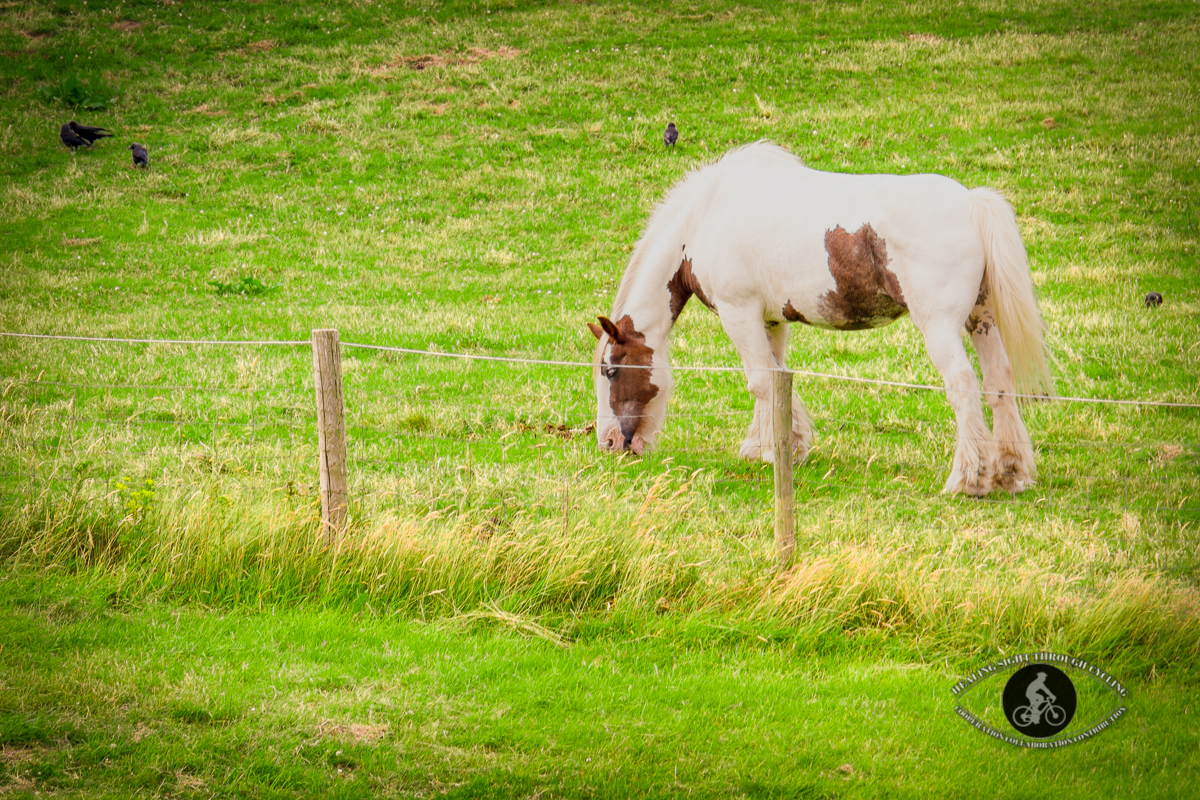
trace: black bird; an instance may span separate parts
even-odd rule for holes
[[[60,130],[60,141],[74,153],[78,147],[83,146],[89,143],[78,136],[71,128],[70,123],[63,125]]]
[[[1152,291],[1145,296],[1145,306],[1149,308],[1158,306],[1162,304],[1164,299],[1161,293]]]
[[[71,130],[78,136],[87,142],[89,147],[101,138],[112,137],[113,135],[103,127],[82,125],[74,121],[68,123]]]
[[[663,141],[666,146],[674,146],[678,138],[679,134],[674,122],[669,122],[663,134]]]
[[[148,168],[148,153],[145,147],[138,143],[133,143],[128,147],[132,152],[133,163],[135,167],[140,166]]]

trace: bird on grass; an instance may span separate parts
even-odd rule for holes
[[[148,152],[144,146],[138,143],[133,143],[128,147],[132,152],[133,165],[136,167],[140,166],[148,168]]]
[[[1149,308],[1158,306],[1162,304],[1164,299],[1161,293],[1152,291],[1145,296],[1145,306]]]
[[[669,122],[663,134],[663,141],[666,146],[673,147],[678,139],[678,131],[674,122]]]
[[[102,138],[111,138],[113,135],[103,127],[83,125],[71,120],[68,124],[73,132],[87,143],[89,147]]]
[[[60,130],[60,141],[74,153],[78,147],[88,145],[88,142],[76,134],[71,128],[70,123],[63,125]]]

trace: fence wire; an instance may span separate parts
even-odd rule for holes
[[[160,340],[7,335],[0,355],[0,491],[14,498],[143,478],[183,488],[216,479],[316,492],[317,433],[308,342]],[[351,490],[365,493],[416,482],[451,492],[464,477],[500,484],[563,483],[601,456],[597,450],[591,363],[465,355],[342,343]],[[796,472],[797,502],[837,499],[878,509],[880,521],[896,497],[928,497],[941,486],[928,483],[929,472],[944,476],[953,454],[954,425],[944,401],[927,417],[907,416],[896,395],[940,391],[939,387],[861,378],[855,394],[836,397],[829,388],[846,377],[798,372],[797,392],[809,402],[818,443],[809,464]],[[1040,474],[1036,489],[1016,497],[992,495],[977,502],[1013,508],[1133,511],[1185,522],[1200,521],[1200,449],[1195,441],[1164,440],[1148,429],[1148,439],[1036,435]],[[714,496],[749,505],[770,503],[771,467],[737,458],[737,451],[753,408],[736,368],[693,369],[686,387],[680,379],[651,463],[706,473]],[[1200,404],[1123,400],[1110,403],[1123,408],[1135,404],[1148,413],[1186,413]]]

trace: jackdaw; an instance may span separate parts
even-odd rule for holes
[[[1146,307],[1155,307],[1161,305],[1163,302],[1163,296],[1161,293],[1152,291],[1145,296],[1145,303]]]
[[[674,146],[678,138],[679,134],[674,122],[669,122],[663,134],[663,141],[666,146]]]
[[[63,125],[60,130],[60,141],[74,153],[78,147],[89,144],[85,140],[79,137],[71,128],[70,123]]]
[[[148,168],[148,153],[145,147],[138,143],[133,143],[128,147],[132,152],[133,163],[135,167],[140,166]]]
[[[89,147],[101,138],[112,137],[113,135],[103,127],[82,125],[74,121],[67,123],[73,132],[81,138],[86,141]]]

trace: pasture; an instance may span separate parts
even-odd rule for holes
[[[0,334],[0,605],[9,621],[0,646],[0,790],[15,796],[717,796],[728,797],[1015,796],[1182,796],[1197,780],[1196,663],[1200,642],[1200,291],[1197,287],[1200,11],[1194,2],[957,4],[289,3],[196,4],[131,1],[0,5]],[[1040,475],[1022,495],[942,496],[955,438],[952,412],[909,320],[876,331],[831,333],[793,326],[788,358],[817,435],[809,460],[796,467],[796,566],[774,571],[770,467],[737,458],[753,403],[718,318],[694,301],[680,315],[673,339],[675,390],[656,448],[641,458],[597,449],[589,322],[606,313],[648,214],[667,187],[732,147],[765,138],[785,146],[814,168],[850,172],[935,172],[1002,191],[1014,205],[1031,264],[1061,400],[1024,407]],[[1001,656],[1040,650],[1070,653],[1102,667],[1130,686],[1129,715],[1095,739],[1056,752],[1031,752],[986,739],[955,716],[950,685]],[[349,528],[328,548],[319,529],[310,331],[334,327],[343,341],[351,495]],[[72,154],[57,139],[68,119],[106,127],[116,135]],[[103,102],[103,110],[63,105],[71,75]],[[149,169],[133,169],[130,143],[147,145]],[[681,130],[675,148],[661,144],[668,120]]]

